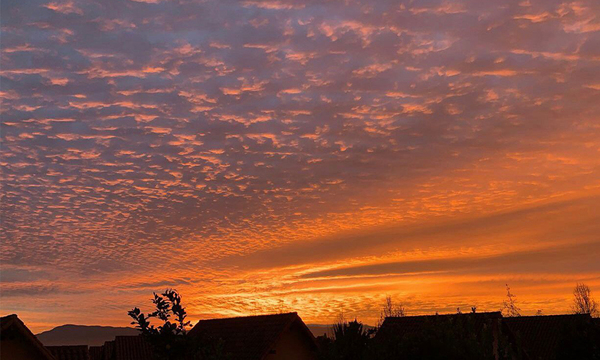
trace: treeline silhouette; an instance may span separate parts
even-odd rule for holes
[[[521,349],[520,344],[522,340],[499,325],[500,313],[478,313],[474,305],[468,314],[462,314],[459,308],[455,315],[429,316],[408,331],[393,331],[390,326],[386,327],[387,321],[406,317],[406,310],[403,305],[394,303],[391,297],[387,295],[377,328],[367,326],[357,320],[347,321],[342,316],[332,327],[331,334],[317,337],[319,360],[355,360],[396,359],[400,360],[425,359],[439,360],[485,359],[529,359]],[[187,314],[181,302],[181,296],[176,290],[168,289],[161,294],[154,293],[153,303],[156,310],[145,315],[137,307],[128,312],[137,328],[152,347],[156,360],[234,360],[227,353],[222,340],[203,336],[189,336],[190,322],[186,320]],[[559,338],[555,339],[556,351],[551,360],[575,359],[584,360],[600,360],[600,325],[598,321],[583,321],[573,322],[561,329]],[[595,317],[599,316],[597,305],[588,286],[578,283],[575,288],[572,308],[574,314],[585,314]],[[502,311],[505,317],[521,317],[520,309],[517,305],[516,297],[506,284],[507,295]],[[161,323],[157,326],[150,323],[153,319]]]

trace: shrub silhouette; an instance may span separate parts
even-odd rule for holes
[[[373,330],[367,330],[360,321],[359,323],[356,319],[354,321],[348,322],[341,320],[337,323],[333,325],[333,339],[325,338],[320,338],[320,343],[321,351],[320,358],[324,360],[357,360],[364,359],[367,353],[369,343],[373,334]]]
[[[172,289],[168,289],[161,294],[154,293],[153,303],[156,309],[151,313],[145,314],[137,307],[129,311],[128,315],[134,320],[131,324],[135,325],[140,330],[141,334],[152,347],[155,360],[213,360],[228,359],[223,354],[223,343],[218,341],[208,341],[196,336],[189,336],[188,331],[191,322],[186,321],[187,313],[181,303],[181,297],[177,291]],[[151,319],[158,319],[162,324],[156,327],[150,323]]]
[[[503,308],[502,312],[505,316],[512,317],[521,316],[520,312],[521,310],[516,304],[516,297],[515,295],[511,293],[510,288],[506,283],[507,298],[503,303]]]

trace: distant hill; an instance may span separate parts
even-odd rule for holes
[[[97,346],[102,345],[107,341],[114,340],[115,336],[121,336],[138,335],[139,333],[137,329],[126,327],[96,326],[75,325],[68,324],[56,327],[52,330],[46,331],[36,335],[39,340],[46,346],[69,345],[80,345]],[[325,334],[331,335],[332,325],[310,324],[306,325],[315,337]],[[366,328],[373,328],[367,325]]]
[[[133,328],[125,327],[97,326],[73,325],[68,325],[63,325],[36,335],[39,340],[46,346],[67,345],[83,345],[96,346],[103,345],[105,341],[114,340],[115,336],[139,335],[139,331]]]

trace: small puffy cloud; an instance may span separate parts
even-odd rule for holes
[[[72,300],[94,295],[78,316],[104,305],[113,293],[102,293],[114,283],[133,304],[151,287],[180,286],[191,294],[194,314],[232,314],[223,304],[251,312],[259,297],[265,310],[280,296],[315,321],[326,321],[346,302],[368,319],[381,292],[411,284],[393,277],[364,285],[362,301],[350,296],[359,284],[354,280],[307,280],[307,272],[368,266],[392,259],[399,252],[418,254],[424,235],[418,232],[406,243],[372,228],[425,224],[437,219],[462,219],[466,225],[482,216],[561,199],[589,196],[600,191],[600,101],[599,4],[595,1],[562,1],[481,2],[476,0],[411,2],[381,1],[130,1],[111,2],[35,0],[2,2],[1,139],[2,286],[27,299],[39,299],[30,306],[9,299],[5,308],[30,314],[52,305],[56,314],[65,314]],[[471,245],[479,255],[491,253],[494,245],[529,241],[540,246],[545,241],[539,233],[519,227],[517,236],[504,235],[500,241],[477,226],[481,249]],[[551,273],[546,283],[529,285],[561,290],[576,279],[596,279],[600,269],[592,267],[569,273],[561,277]],[[497,267],[476,280],[474,264],[451,281],[495,283]],[[587,240],[584,229],[575,220],[561,235],[573,240],[573,252]],[[444,256],[456,256],[463,242],[443,237],[436,246],[457,242]],[[557,293],[548,290],[549,306],[558,311]],[[464,284],[467,294],[477,295],[477,287]],[[447,300],[433,301],[422,308],[433,308]],[[590,209],[579,208],[572,214],[588,214]],[[362,232],[381,234],[374,240]],[[122,309],[111,309],[114,320]],[[542,216],[530,224],[545,224]],[[326,300],[333,305],[320,309]]]

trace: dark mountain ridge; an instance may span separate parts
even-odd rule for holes
[[[124,336],[139,335],[138,330],[128,327],[96,326],[78,325],[69,324],[62,325],[36,335],[39,340],[46,346],[69,345],[83,345],[96,346],[103,345],[105,341],[114,340],[115,336]]]
[[[36,335],[39,340],[46,346],[73,345],[79,345],[98,346],[102,345],[107,341],[114,340],[115,336],[134,336],[139,334],[138,330],[128,327],[97,326],[79,325],[67,324],[59,326],[47,331],[42,332]],[[314,324],[306,324],[315,337],[326,334],[330,336],[332,331],[332,325]]]

